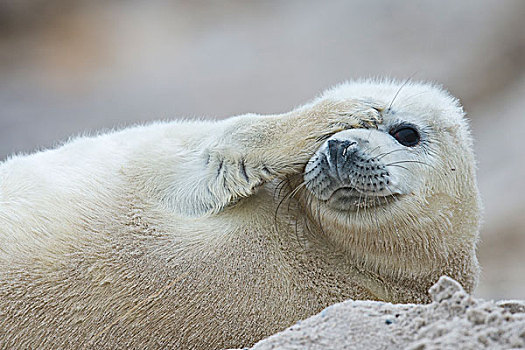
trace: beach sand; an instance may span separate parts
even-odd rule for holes
[[[426,305],[404,304],[395,304],[371,301],[356,301],[350,300],[330,306],[318,314],[296,324],[288,329],[263,340],[251,348],[255,350],[284,349],[414,349],[500,349],[525,348],[525,301],[489,301],[474,297],[466,293],[457,281],[444,276],[430,290],[433,302]]]

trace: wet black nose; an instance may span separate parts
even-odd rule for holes
[[[351,158],[355,152],[357,143],[355,141],[341,140],[334,139],[328,141],[328,152],[327,156],[331,174],[343,182],[348,178],[348,174],[344,175],[347,171],[351,164]]]
[[[328,141],[328,155],[330,159],[330,163],[335,164],[343,160],[343,161],[347,158],[349,149],[350,147],[355,145],[356,143],[355,141],[341,140],[334,139]]]

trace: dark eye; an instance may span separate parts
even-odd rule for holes
[[[391,135],[401,144],[408,147],[412,147],[416,145],[420,142],[420,136],[416,129],[412,127],[400,127],[402,128],[391,130]]]

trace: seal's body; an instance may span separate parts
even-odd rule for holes
[[[428,302],[427,290],[442,275],[450,275],[471,291],[477,279],[478,267],[475,252],[479,222],[479,203],[469,131],[458,102],[440,89],[425,84],[364,81],[340,85],[309,104],[285,114],[272,116],[246,115],[219,121],[191,121],[151,124],[93,137],[78,138],[54,150],[10,158],[0,168],[0,347],[25,348],[218,348],[247,346],[335,303],[349,298],[407,302]]]

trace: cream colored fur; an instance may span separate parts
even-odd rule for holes
[[[459,280],[469,292],[477,282],[478,266],[475,254],[480,211],[470,133],[458,102],[438,87],[416,83],[363,81],[343,84],[328,91],[314,101],[291,112],[274,116],[244,115],[220,121],[178,121],[131,128],[94,137],[77,138],[56,149],[25,156],[15,156],[0,165],[0,348],[35,349],[79,348],[218,348],[247,346],[335,303],[349,298],[385,300],[395,302],[427,302],[427,289],[444,274]],[[302,180],[304,166],[328,136],[349,128],[360,128],[372,134],[392,110],[424,127],[431,139],[425,154],[420,154],[429,165],[410,163],[399,177],[409,185],[409,193],[388,206],[348,212],[334,210],[300,190],[290,193]]]

